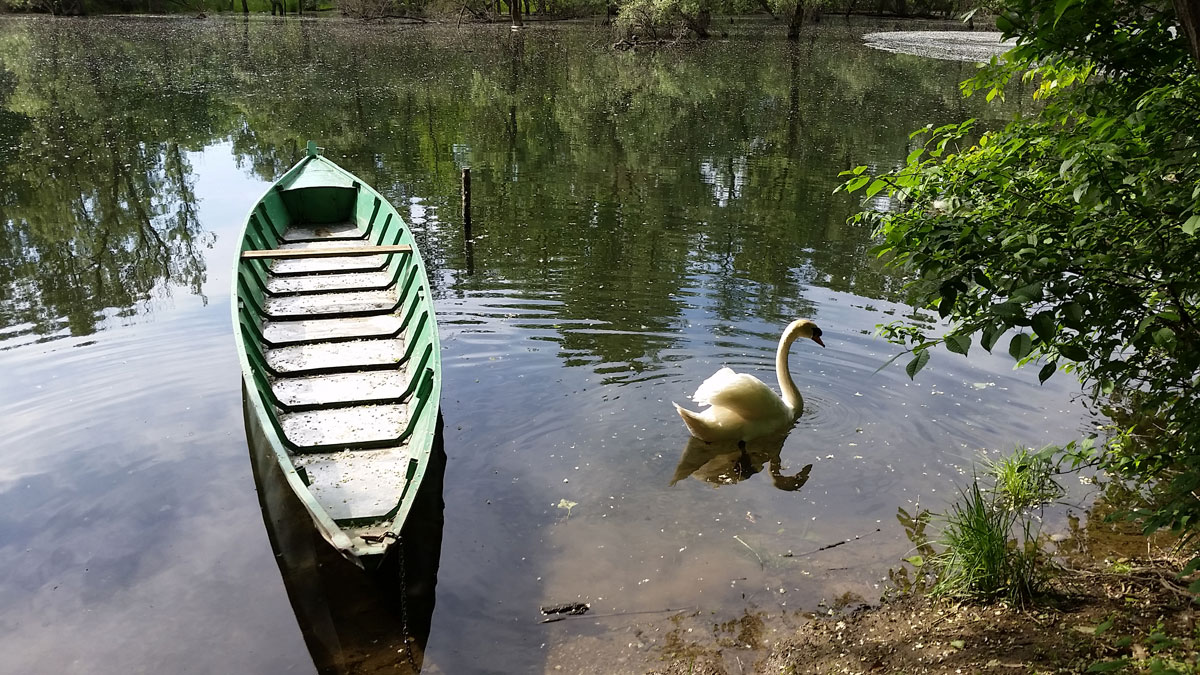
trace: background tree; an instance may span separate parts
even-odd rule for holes
[[[714,9],[714,0],[628,0],[621,5],[616,23],[630,34],[656,38],[674,37],[684,30],[702,39],[710,36],[708,30]]]

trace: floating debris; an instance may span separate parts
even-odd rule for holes
[[[547,623],[562,620],[570,616],[577,615],[582,615],[588,612],[590,608],[590,603],[584,603],[576,602],[550,606],[544,606],[540,608],[541,614],[548,616],[540,623]]]

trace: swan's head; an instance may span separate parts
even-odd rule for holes
[[[799,319],[792,322],[787,328],[784,333],[786,339],[791,342],[801,338],[811,339],[819,345],[823,347],[825,346],[821,338],[822,332],[820,328],[813,321],[806,319]]]

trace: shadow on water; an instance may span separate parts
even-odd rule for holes
[[[813,464],[808,464],[792,476],[783,474],[781,452],[787,437],[787,433],[745,442],[731,443],[709,443],[690,436],[670,481],[671,486],[691,476],[718,486],[734,484],[745,480],[767,468],[774,487],[784,491],[798,491],[807,483]]]
[[[310,516],[287,483],[277,462],[271,457],[260,427],[247,415],[246,426],[254,474],[267,531],[294,612],[319,674],[367,673],[416,673],[421,670],[431,625],[444,522],[443,484],[446,460],[442,420],[439,415],[433,453],[398,544],[392,547],[376,569],[364,570],[350,562],[324,540],[313,525]]]

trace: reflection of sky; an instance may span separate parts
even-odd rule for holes
[[[216,300],[227,298],[233,267],[233,257],[239,243],[237,239],[249,210],[270,184],[260,180],[251,174],[238,169],[231,154],[232,146],[229,142],[208,147],[204,152],[188,154],[197,178],[195,192],[201,208],[200,213],[204,228],[216,234],[216,243],[206,256],[208,264],[204,294]]]
[[[746,181],[747,161],[744,155],[727,160],[721,160],[707,159],[700,162],[699,169],[702,179],[711,186],[714,199],[719,206],[723,207],[728,206],[730,202],[740,197]]]
[[[239,221],[262,188],[235,171],[227,147],[192,155],[205,225],[217,233],[205,291],[213,300],[206,306],[190,295],[155,309],[150,322],[107,321],[99,333],[1,352],[0,418],[6,422],[0,453],[0,638],[6,673],[142,672],[304,672],[311,667],[294,621],[280,621],[291,613],[258,510],[242,429],[238,367],[229,334],[228,267]]]
[[[248,466],[241,421],[236,358],[230,349],[224,301],[202,310],[176,310],[150,324],[113,328],[94,335],[94,344],[78,346],[78,339],[4,353],[0,360],[7,381],[0,393],[0,415],[7,421],[0,481],[0,569],[5,570],[0,590],[0,645],[11,672],[272,672],[305,667],[304,648],[295,627],[275,618],[290,612],[265,534]],[[60,648],[67,635],[72,648]]]

